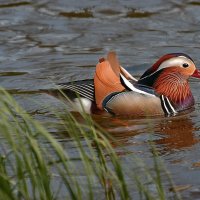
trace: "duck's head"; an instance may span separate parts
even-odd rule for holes
[[[200,71],[196,67],[193,60],[187,55],[182,53],[172,53],[163,56],[150,68],[144,73],[138,81],[138,83],[152,87],[153,87],[158,94],[167,96],[177,107],[181,107],[180,109],[185,108],[183,107],[188,107],[194,104],[194,99],[192,95],[188,81],[188,78],[191,77],[200,78]]]
[[[144,79],[148,77],[155,75],[153,74],[158,74],[162,72],[162,71],[166,71],[170,72],[171,71],[179,73],[181,75],[187,79],[191,76],[196,78],[200,78],[200,71],[196,69],[194,62],[191,57],[183,53],[170,53],[172,54],[167,54],[163,56],[150,68],[142,75],[140,79]]]

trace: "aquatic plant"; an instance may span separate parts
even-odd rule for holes
[[[50,133],[36,120],[34,119],[23,109],[19,105],[5,90],[1,89],[0,92],[0,191],[0,199],[8,200],[23,199],[29,200],[30,199],[52,200],[61,199],[110,199],[121,199],[125,200],[130,199],[165,199],[170,196],[171,199],[180,199],[179,195],[175,192],[166,192],[166,188],[173,188],[173,184],[167,171],[160,160],[155,148],[151,143],[153,168],[147,167],[144,162],[133,154],[127,155],[130,165],[128,166],[123,164],[123,157],[118,156],[111,143],[118,142],[113,138],[93,121],[91,117],[83,112],[81,115],[84,123],[80,123],[72,114],[66,111],[65,117],[60,117],[58,113],[54,116],[59,119],[69,135],[69,139],[75,153],[72,154],[66,150],[64,145],[60,142]],[[163,185],[163,177],[168,180],[168,187]]]

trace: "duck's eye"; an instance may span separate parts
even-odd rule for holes
[[[182,67],[183,66],[185,68],[189,66],[189,64],[187,63],[183,63]]]

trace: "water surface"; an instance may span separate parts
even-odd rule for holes
[[[53,114],[52,106],[56,112],[64,114],[63,107],[68,107],[54,97],[39,92],[40,89],[53,89],[56,83],[92,78],[98,59],[106,54],[110,50],[115,50],[118,54],[122,65],[129,71],[137,77],[157,59],[164,54],[172,52],[183,52],[189,54],[200,68],[200,48],[199,44],[200,34],[199,24],[200,20],[200,5],[199,1],[177,0],[171,0],[167,1],[161,0],[140,1],[122,0],[100,1],[94,0],[69,1],[61,0],[56,1],[50,0],[19,1],[4,0],[0,1],[0,85],[12,92],[18,101],[34,118],[38,119],[67,146],[70,147],[69,140],[59,136],[63,132]],[[200,82],[191,79],[191,86],[196,102],[195,110],[180,116],[167,118],[135,119],[128,119],[106,118],[98,115],[93,117],[96,121],[112,134],[128,152],[138,153],[141,158],[148,160],[151,155],[148,142],[151,138],[155,143],[161,157],[171,173],[176,185],[188,186],[181,193],[184,199],[200,199],[200,159],[199,155],[200,145],[199,141],[200,137]],[[126,165],[127,154],[116,145],[116,151],[120,153]]]

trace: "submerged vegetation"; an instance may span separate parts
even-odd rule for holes
[[[129,165],[124,165],[123,161],[123,157],[118,156],[112,145],[115,140],[92,120],[90,116],[81,113],[84,123],[78,122],[73,115],[67,112],[65,118],[60,118],[62,123],[70,137],[70,141],[73,146],[73,154],[67,151],[62,143],[57,141],[55,137],[46,130],[39,122],[35,120],[20,107],[17,103],[5,90],[1,89],[0,96],[0,174],[0,199],[8,200],[23,199],[45,200],[70,199],[78,200],[81,199],[121,199],[125,200],[130,199],[169,199],[180,199],[179,195],[173,189],[173,184],[169,175],[159,158],[153,144],[148,144],[152,150],[152,167],[146,166],[144,162],[132,153],[127,156]],[[168,180],[168,185],[163,185],[163,178]]]

